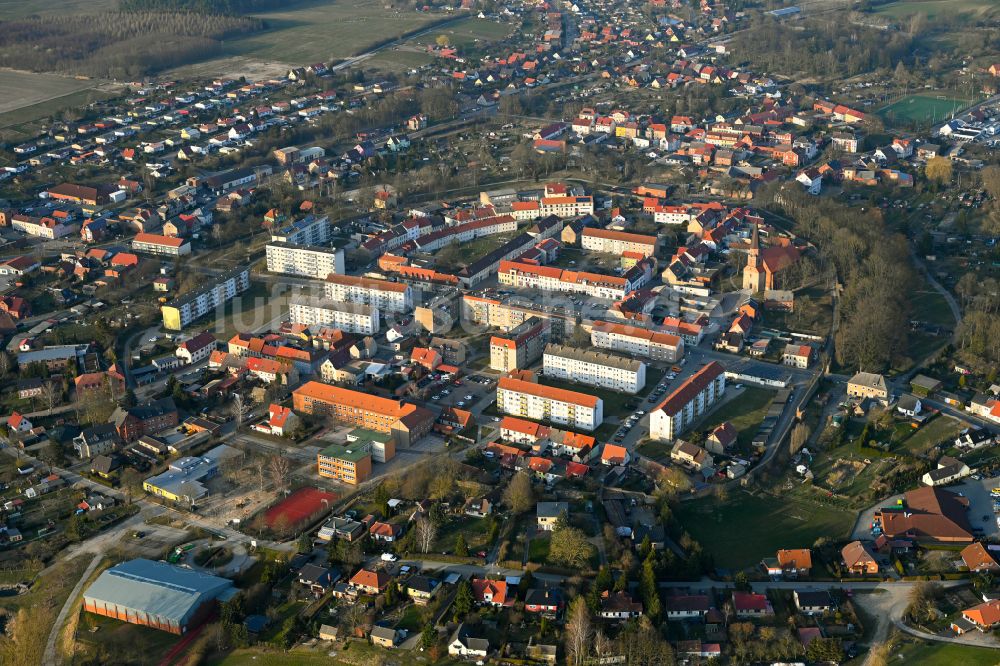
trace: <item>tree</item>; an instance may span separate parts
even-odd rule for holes
[[[808,440],[811,434],[809,426],[803,422],[799,422],[793,429],[789,440],[790,446],[790,454],[794,456],[801,450]]]
[[[531,483],[530,477],[528,471],[522,470],[513,477],[504,492],[504,501],[511,509],[516,514],[522,514],[532,508],[535,502],[534,493]]]
[[[870,647],[869,653],[864,663],[864,666],[888,666],[889,663],[890,651],[888,643],[878,643]]]
[[[571,568],[580,568],[586,565],[593,553],[593,545],[588,542],[585,534],[578,528],[567,526],[559,526],[552,533],[548,558],[551,563]]]
[[[265,457],[258,455],[253,458],[251,462],[251,467],[254,471],[257,477],[259,486],[259,491],[263,492],[265,487],[266,473],[265,475],[268,465],[267,460]]]
[[[271,478],[277,491],[282,491],[285,489],[289,470],[289,462],[287,458],[278,454],[275,454],[270,457],[268,465]]]
[[[415,534],[417,548],[423,553],[428,553],[432,549],[436,539],[437,533],[437,529],[436,525],[425,517],[421,517],[417,520],[414,532]]]
[[[950,183],[952,177],[953,165],[951,159],[939,155],[928,160],[925,169],[925,174],[928,180],[942,184],[946,184]]]
[[[465,539],[463,534],[459,533],[456,538],[454,548],[456,556],[467,557],[469,553],[468,547]]]
[[[571,603],[569,610],[567,623],[565,629],[565,642],[568,663],[574,666],[580,666],[588,656],[592,629],[590,614],[583,596],[577,596]]]
[[[440,34],[435,38],[435,42],[438,46],[443,48],[448,46],[450,42],[449,37],[444,34]]]
[[[231,411],[235,424],[236,430],[238,430],[242,427],[244,419],[250,409],[249,405],[245,404],[243,396],[239,393],[235,393],[232,398]]]
[[[455,612],[454,618],[459,621],[465,617],[473,607],[474,599],[471,586],[468,581],[463,579],[458,586],[453,604]]]
[[[840,639],[832,638],[817,637],[810,641],[806,651],[806,655],[809,661],[816,662],[822,662],[841,663],[844,659],[844,651]]]

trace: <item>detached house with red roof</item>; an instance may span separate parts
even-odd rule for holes
[[[204,331],[180,344],[175,351],[175,355],[188,365],[195,364],[209,357],[210,354],[217,349],[218,342],[215,336],[208,331]]]
[[[477,603],[497,607],[505,607],[514,605],[515,598],[506,581],[500,581],[485,579],[478,579],[474,578],[471,582],[474,597]]]
[[[390,575],[383,571],[372,571],[365,569],[360,569],[350,580],[350,584],[359,590],[363,593],[372,595],[379,594],[387,588],[392,579]]]
[[[32,423],[25,417],[15,410],[7,420],[7,426],[10,431],[16,433],[22,433],[29,432],[33,427]]]

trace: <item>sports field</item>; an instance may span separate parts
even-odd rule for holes
[[[313,488],[301,488],[265,511],[264,518],[267,526],[272,529],[282,521],[289,527],[296,527],[323,511],[328,510],[337,497],[336,495]]]
[[[706,552],[713,553],[717,567],[737,569],[755,566],[763,557],[772,557],[779,548],[810,548],[820,536],[829,536],[835,540],[846,537],[853,526],[856,517],[854,512],[829,505],[821,504],[787,495],[781,498],[770,495],[752,495],[743,491],[734,490],[724,501],[711,497],[681,503],[676,512],[678,520]]]
[[[882,117],[891,122],[918,123],[933,123],[942,122],[948,118],[953,112],[957,112],[971,104],[971,100],[935,95],[911,95],[900,99],[880,109],[879,113]]]

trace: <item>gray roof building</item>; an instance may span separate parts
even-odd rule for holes
[[[182,635],[207,614],[213,601],[228,599],[237,592],[230,580],[165,563],[142,559],[135,559],[118,565],[103,572],[84,594],[84,607],[87,611]]]

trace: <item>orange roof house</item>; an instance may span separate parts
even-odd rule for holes
[[[368,594],[377,594],[383,591],[389,584],[392,579],[390,575],[382,571],[372,571],[365,569],[360,569],[350,580],[350,584]]]
[[[776,552],[779,566],[785,571],[793,571],[797,573],[807,574],[812,567],[811,554],[810,549],[783,549]]]
[[[625,447],[609,443],[606,443],[602,451],[601,458],[602,465],[623,465],[627,463],[629,459],[628,451]]]
[[[982,543],[977,542],[965,547],[961,552],[961,556],[965,564],[971,572],[980,572],[987,571],[994,572],[1000,570],[1000,565],[993,556]]]
[[[478,603],[498,607],[514,605],[514,597],[508,597],[508,584],[504,581],[499,581],[484,579],[473,579],[471,582],[474,597]]]

